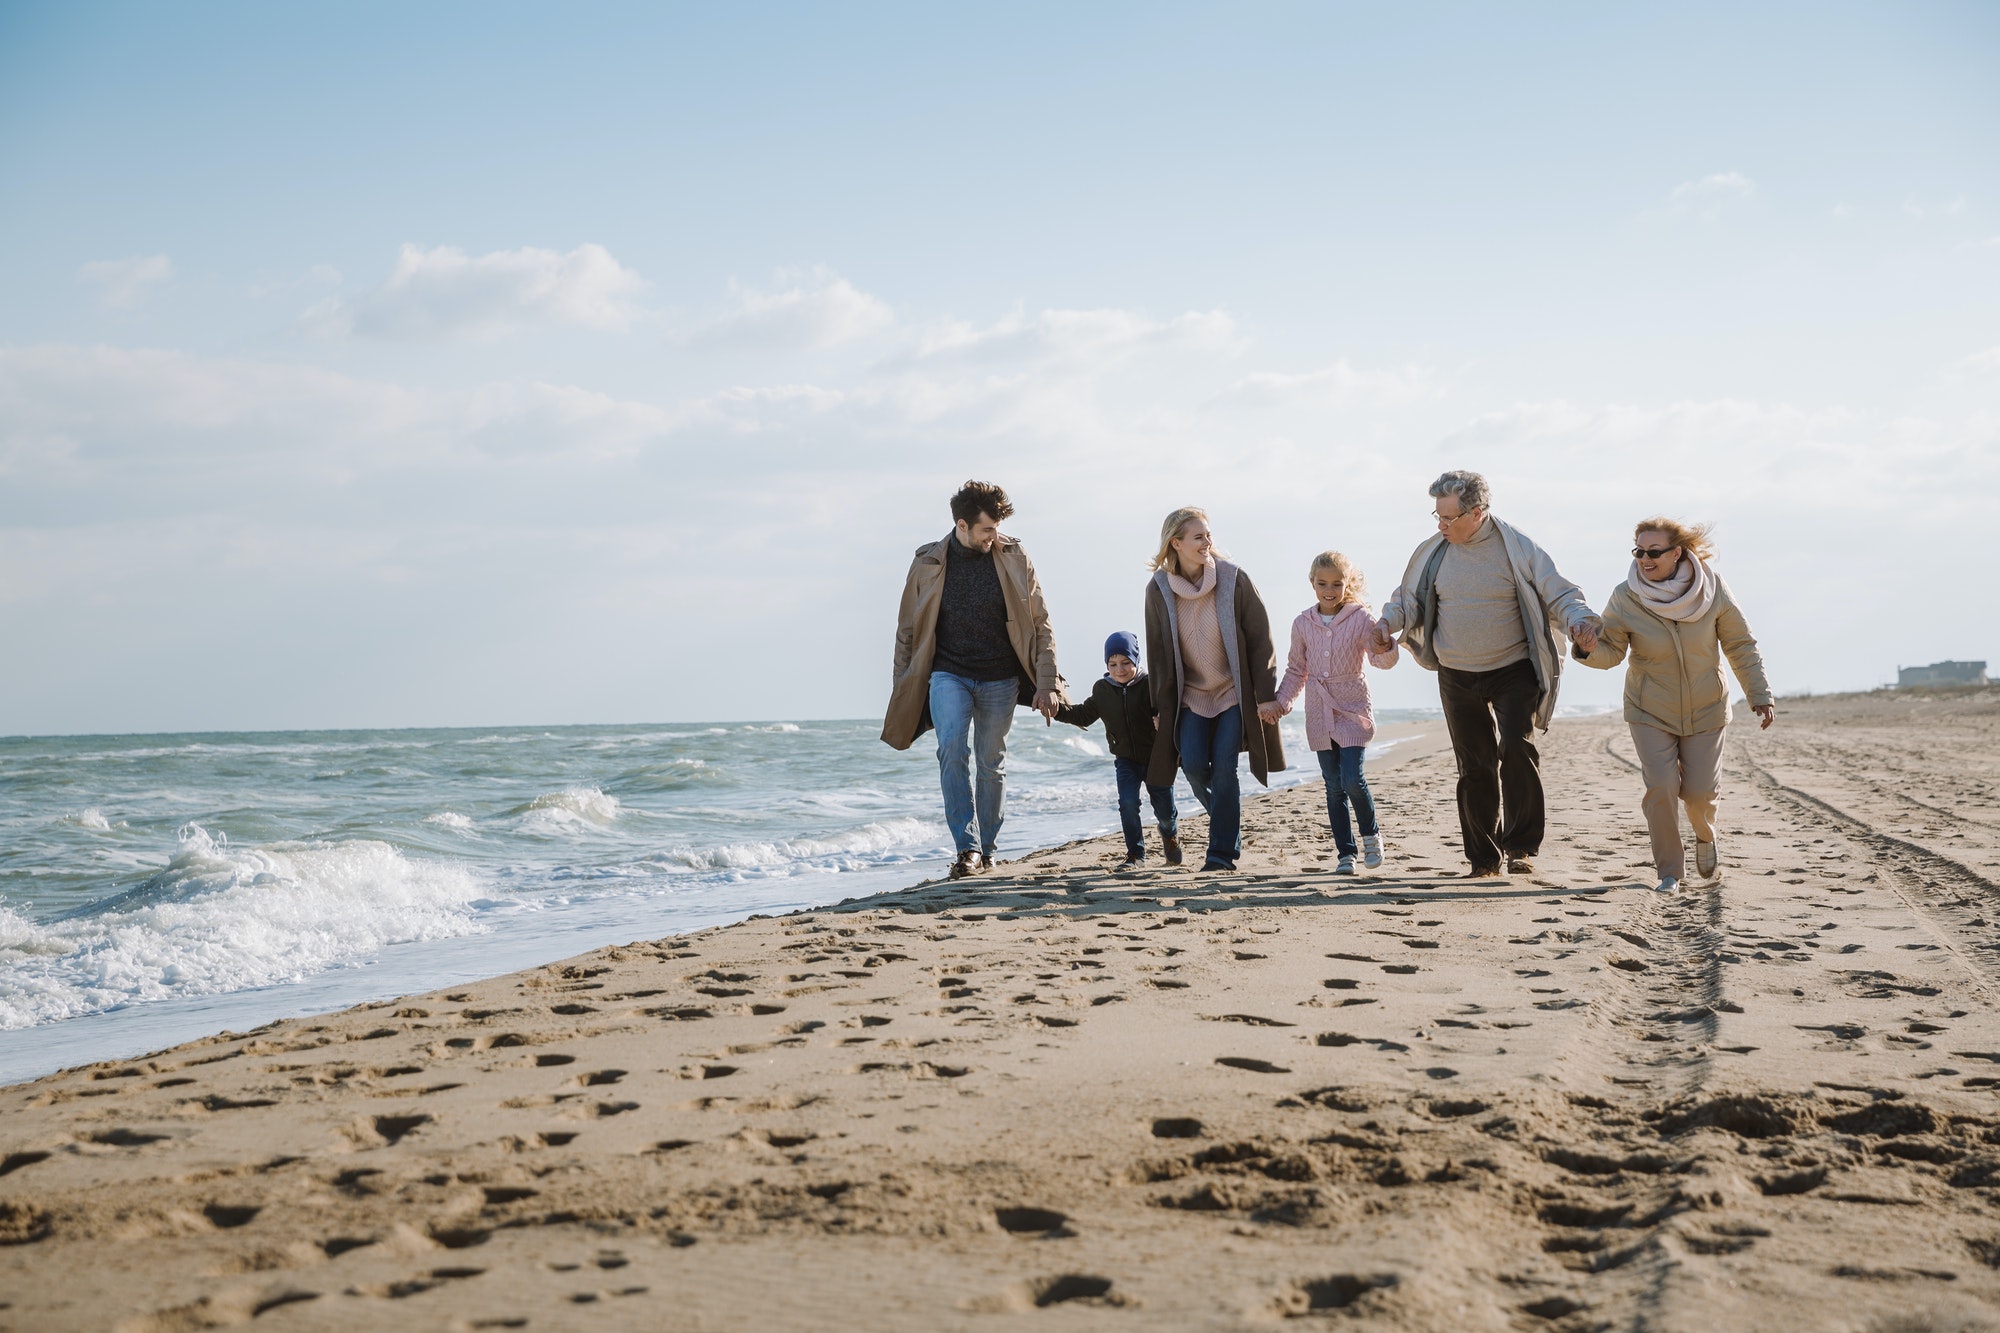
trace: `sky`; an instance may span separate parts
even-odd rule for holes
[[[1448,467],[1485,472],[1499,513],[1541,542],[1596,606],[1626,573],[1633,523],[1654,512],[1714,523],[1719,559],[1781,693],[1875,687],[1908,663],[2000,656],[2000,597],[1983,591],[2000,471],[2000,12],[1985,4],[1024,4],[1018,5],[0,4],[0,734],[869,717],[886,702],[897,600],[913,549],[948,530],[947,497],[971,476],[1004,484],[1047,594],[1066,677],[1087,684],[1111,630],[1139,627],[1145,566],[1168,510],[1197,503],[1283,623],[1310,602],[1310,556],[1344,549],[1385,596],[1430,528],[1428,482]],[[1410,663],[1374,678],[1378,707],[1435,705],[1435,679]],[[1621,676],[1573,669],[1565,701],[1612,704]]]

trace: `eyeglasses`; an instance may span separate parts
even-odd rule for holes
[[[1680,548],[1671,546],[1664,548],[1648,548],[1634,547],[1631,552],[1632,556],[1639,559],[1656,560],[1669,553]]]
[[[1430,515],[1438,525],[1445,525],[1459,520],[1479,511],[1475,508],[1465,510],[1456,515],[1446,516],[1432,511]]]

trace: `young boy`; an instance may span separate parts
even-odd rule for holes
[[[1114,764],[1127,857],[1117,869],[1128,872],[1142,867],[1146,856],[1140,818],[1140,787],[1145,784],[1162,836],[1164,860],[1169,865],[1181,865],[1184,856],[1177,834],[1177,813],[1171,786],[1154,787],[1143,783],[1155,735],[1155,712],[1146,675],[1139,669],[1140,653],[1137,635],[1123,631],[1112,634],[1105,643],[1106,675],[1095,683],[1086,703],[1062,706],[1056,719],[1084,728],[1101,719]]]

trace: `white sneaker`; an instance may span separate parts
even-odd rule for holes
[[[1713,878],[1717,872],[1719,861],[1717,847],[1714,842],[1705,843],[1697,841],[1695,845],[1695,866],[1697,874],[1705,878]]]
[[[1674,894],[1678,889],[1680,882],[1677,877],[1670,875],[1662,875],[1654,888],[1655,892],[1663,894]]]
[[[1356,871],[1356,858],[1350,854],[1344,854],[1340,856],[1334,873],[1341,875],[1354,875]]]
[[[1380,834],[1363,836],[1362,843],[1364,856],[1363,863],[1367,868],[1374,869],[1382,865],[1384,858]]]

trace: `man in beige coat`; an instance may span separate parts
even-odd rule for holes
[[[943,801],[956,852],[951,877],[960,878],[989,869],[1004,816],[1005,743],[1016,705],[1029,705],[1048,719],[1067,702],[1046,607],[1032,562],[1018,541],[999,532],[999,523],[1015,512],[1003,488],[969,480],[952,499],[953,532],[916,550],[899,609],[892,690],[881,738],[894,749],[906,749],[927,730],[936,727]],[[977,752],[977,790],[968,766]]]

